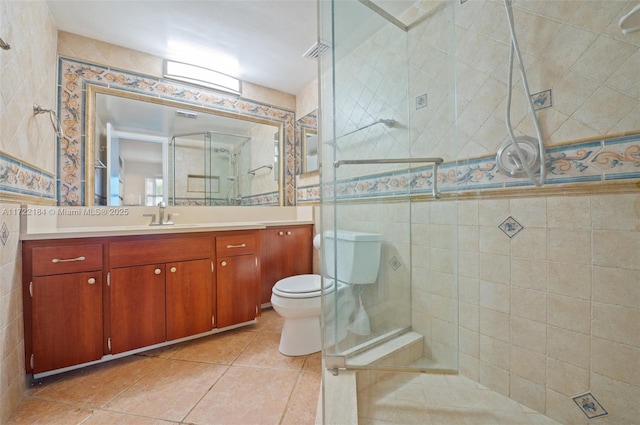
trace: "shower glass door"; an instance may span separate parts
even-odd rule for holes
[[[320,56],[321,115],[320,120],[321,156],[321,201],[323,277],[335,277],[335,290],[323,297],[324,353],[327,368],[379,369],[433,371],[441,370],[452,371],[457,368],[457,279],[455,275],[455,223],[431,223],[432,210],[449,218],[455,216],[455,209],[435,207],[432,190],[434,181],[432,156],[439,157],[437,149],[419,149],[424,140],[416,137],[426,129],[412,126],[416,111],[414,92],[422,76],[412,70],[410,58],[419,46],[410,26],[386,11],[357,0],[320,1],[320,40],[330,48]],[[373,258],[356,258],[356,267],[378,267],[377,280],[365,284],[351,284],[337,265],[341,261],[351,261],[349,251],[342,246],[339,237],[341,231],[361,232],[380,235],[382,241],[379,263]],[[445,265],[432,266],[432,259],[446,258]],[[447,241],[432,241],[437,237],[445,237]]]

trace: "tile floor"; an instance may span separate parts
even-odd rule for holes
[[[321,353],[298,357],[287,357],[280,354],[278,349],[282,320],[273,310],[266,310],[256,324],[219,334],[41,379],[28,390],[27,397],[9,420],[9,424],[83,425],[128,424],[144,425],[177,424],[202,424],[247,425],[252,424],[297,425],[314,424],[321,381]]]
[[[8,425],[112,425],[220,424],[225,425],[314,425],[321,382],[321,353],[298,357],[285,357],[277,351],[283,320],[272,310],[265,310],[257,324],[188,342],[41,379],[28,389],[27,397],[9,420]],[[358,390],[359,425],[472,425],[560,425],[554,421],[476,383],[461,376],[365,371],[370,375],[365,381],[374,383]]]
[[[365,378],[373,384],[358,390],[358,425],[545,425],[562,425],[555,421],[465,377],[457,375],[442,375],[380,372],[363,372],[371,375]]]

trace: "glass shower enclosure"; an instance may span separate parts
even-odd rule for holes
[[[410,13],[410,23],[368,0],[319,1],[320,41],[329,48],[319,58],[320,85],[321,205],[323,276],[336,280],[335,292],[323,298],[324,356],[326,369],[336,374],[343,370],[378,370],[418,372],[456,373],[458,366],[457,303],[458,291],[455,202],[440,203],[440,199],[456,196],[437,186],[444,181],[438,168],[450,153],[447,146],[434,144],[436,131],[441,133],[447,121],[452,125],[446,131],[454,131],[454,98],[439,95],[454,85],[450,47],[446,42],[431,51],[420,43],[420,35],[426,30],[424,14]],[[366,284],[341,284],[349,278],[341,275],[335,259],[346,258],[350,253],[340,245],[338,234],[345,231],[378,235],[381,241],[377,278]],[[357,267],[372,267],[374,258],[360,259]],[[441,22],[441,30],[446,32],[451,23]],[[440,60],[436,70],[427,61]]]
[[[174,205],[202,205],[206,206],[223,205],[240,205],[244,195],[250,194],[249,179],[247,173],[241,173],[240,170],[250,169],[251,155],[250,137],[213,131],[174,135],[170,140],[169,183],[169,204]]]

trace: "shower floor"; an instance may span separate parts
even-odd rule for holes
[[[357,400],[358,410],[358,425],[474,425],[562,425],[540,413],[526,407],[467,378],[457,375],[441,375],[414,373],[400,373],[365,371],[357,373],[375,374],[380,376],[370,377],[375,383],[363,389],[358,386]]]

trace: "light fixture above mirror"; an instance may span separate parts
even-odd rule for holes
[[[241,95],[241,81],[234,77],[209,69],[197,66],[165,59],[163,62],[163,75],[165,78],[184,82],[234,94]]]

